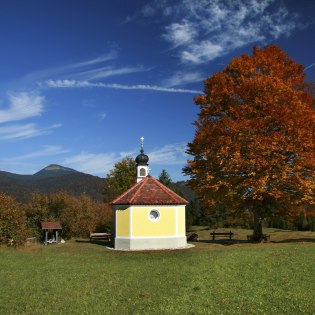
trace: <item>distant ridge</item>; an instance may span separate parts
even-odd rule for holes
[[[76,195],[85,194],[94,200],[98,201],[102,201],[103,197],[103,191],[106,179],[80,172],[70,168],[64,167],[56,164],[52,164],[32,175],[21,175],[8,172],[0,171],[0,192],[10,195],[20,202],[24,202],[29,200],[33,192],[38,192],[42,194],[50,194],[60,192],[65,192],[71,195]]]
[[[0,191],[15,198],[18,202],[26,202],[30,199],[33,192],[37,192],[41,194],[51,194],[59,192],[64,192],[76,196],[84,194],[96,201],[102,202],[106,179],[81,172],[55,164],[51,164],[32,175],[23,175],[2,171],[0,171]],[[194,200],[195,196],[191,189],[187,186],[185,182],[176,182],[178,183],[173,183],[171,188],[177,193],[181,193],[187,200]]]

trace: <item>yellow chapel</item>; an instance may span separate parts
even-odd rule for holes
[[[120,250],[139,250],[168,249],[185,248],[187,245],[185,223],[185,207],[189,202],[148,174],[149,170],[148,164],[149,158],[144,153],[142,136],[140,154],[136,157],[137,169],[137,183],[128,190],[116,198],[112,203],[114,215],[114,248]]]

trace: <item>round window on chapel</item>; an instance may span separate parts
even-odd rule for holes
[[[152,221],[158,221],[160,217],[160,213],[156,210],[151,210],[149,213],[149,219]]]

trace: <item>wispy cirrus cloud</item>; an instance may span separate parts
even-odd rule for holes
[[[157,148],[149,152],[148,155],[150,159],[150,163],[154,164],[175,165],[180,165],[186,163],[188,156],[185,152],[187,148],[186,147],[187,143],[178,143],[174,144],[169,144],[164,146],[160,148]]]
[[[197,36],[198,36],[198,32],[195,28],[193,24],[192,24],[188,21],[184,19],[179,23],[175,22],[165,27],[165,33],[161,36],[168,41],[172,43],[174,49],[180,46],[189,44],[194,41]]]
[[[113,49],[108,52],[94,58],[84,61],[76,63],[70,64],[60,69],[74,69],[78,68],[78,69],[104,63],[115,59],[118,57],[118,54],[116,50]]]
[[[178,71],[180,72],[175,72],[172,76],[168,78],[163,81],[163,86],[171,87],[178,86],[201,81],[204,79],[204,75],[200,72],[196,71],[191,72],[187,71],[188,72]]]
[[[8,106],[0,106],[0,140],[6,140],[4,141],[26,139],[49,134],[55,129],[61,127],[61,124],[56,124],[46,127],[40,127],[35,123],[20,123],[20,121],[29,119],[40,116],[45,112],[45,97],[34,91],[20,91],[18,92],[9,92],[7,99]],[[5,105],[5,102],[0,103]]]
[[[75,63],[69,63],[64,65],[33,72],[29,74],[22,79],[22,82],[36,82],[40,86],[42,86],[42,82],[48,80],[66,80],[91,81],[105,79],[111,77],[125,75],[142,72],[150,71],[153,68],[146,68],[142,65],[130,66],[117,66],[112,63],[118,56],[118,54],[114,49],[108,53],[95,58]]]
[[[55,162],[56,156],[62,155],[67,153],[70,151],[58,145],[44,145],[41,149],[28,153],[16,156],[12,156],[9,158],[0,158],[0,168],[12,172],[22,174],[33,174],[38,171],[42,167]],[[43,160],[44,158],[47,164],[43,164]],[[52,160],[49,159],[52,158]]]
[[[120,161],[127,156],[135,157],[140,152],[136,149],[127,152],[113,153],[100,153],[82,152],[78,154],[70,156],[62,160],[61,164],[86,173],[104,177],[114,166],[114,164]],[[177,143],[175,144],[170,144],[156,148],[145,153],[149,155],[149,161],[150,165],[162,165],[166,167],[173,165],[184,165],[187,160],[187,156],[185,152],[186,148],[186,143]]]
[[[171,88],[153,85],[128,85],[112,83],[108,84],[100,82],[95,82],[95,83],[87,81],[65,80],[45,80],[45,85],[50,88],[92,88],[90,87],[97,88],[119,89],[126,90],[146,90],[163,92],[180,93],[189,93],[198,94],[202,92],[195,90],[176,88]]]
[[[164,31],[161,36],[170,44],[172,49],[175,49],[181,62],[185,64],[199,64],[206,63],[230,52],[235,49],[254,43],[262,42],[266,42],[277,39],[281,36],[289,36],[296,28],[300,27],[299,16],[295,13],[290,13],[283,3],[275,0],[237,0],[233,1],[225,0],[181,0],[174,3],[156,1],[146,6],[146,10],[142,10],[142,17],[148,17],[147,11],[150,13],[150,17],[157,16],[168,21],[168,25],[164,26]]]
[[[44,145],[42,149],[37,151],[22,155],[10,158],[10,161],[14,161],[31,160],[29,159],[33,160],[34,158],[43,157],[53,156],[67,153],[70,151],[69,150],[62,148],[64,147],[53,145]]]
[[[23,78],[22,77],[22,82],[40,82],[52,78],[68,78],[69,76],[74,78],[82,75],[85,73],[86,78],[89,75],[93,77],[96,73],[104,71],[105,66],[109,62],[114,60],[117,58],[118,54],[116,50],[112,50],[107,53],[101,55],[94,58],[78,62],[68,63],[64,65],[58,66],[51,68],[42,69],[28,74]]]
[[[83,71],[77,73],[73,73],[72,72],[71,77],[76,79],[79,80],[87,80],[91,81],[95,80],[104,79],[110,77],[129,74],[141,72],[145,71],[149,71],[153,68],[144,68],[143,66],[129,67],[118,67],[118,68],[111,66],[107,66],[109,67],[102,67],[100,68]]]
[[[62,126],[61,124],[56,124],[48,127],[42,128],[38,128],[38,126],[34,123],[29,123],[27,124],[13,124],[5,125],[0,127],[0,140],[19,140],[31,138],[39,136],[46,135],[52,133],[53,130]]]
[[[77,170],[83,172],[104,177],[109,170],[112,169],[115,163],[118,162],[121,156],[114,153],[98,153],[98,154],[86,152],[81,152],[81,153],[66,158],[60,163],[63,165],[68,166]]]
[[[16,92],[14,93],[12,92],[8,94],[8,101],[9,105],[5,108],[0,108],[0,123],[4,123],[21,120],[32,117],[39,116],[43,113],[44,109],[44,105],[45,99],[44,97],[35,92]]]

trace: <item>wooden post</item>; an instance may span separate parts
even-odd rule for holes
[[[56,243],[58,243],[58,230],[56,230]]]
[[[48,237],[48,231],[46,228],[45,233],[45,245],[47,245]]]

